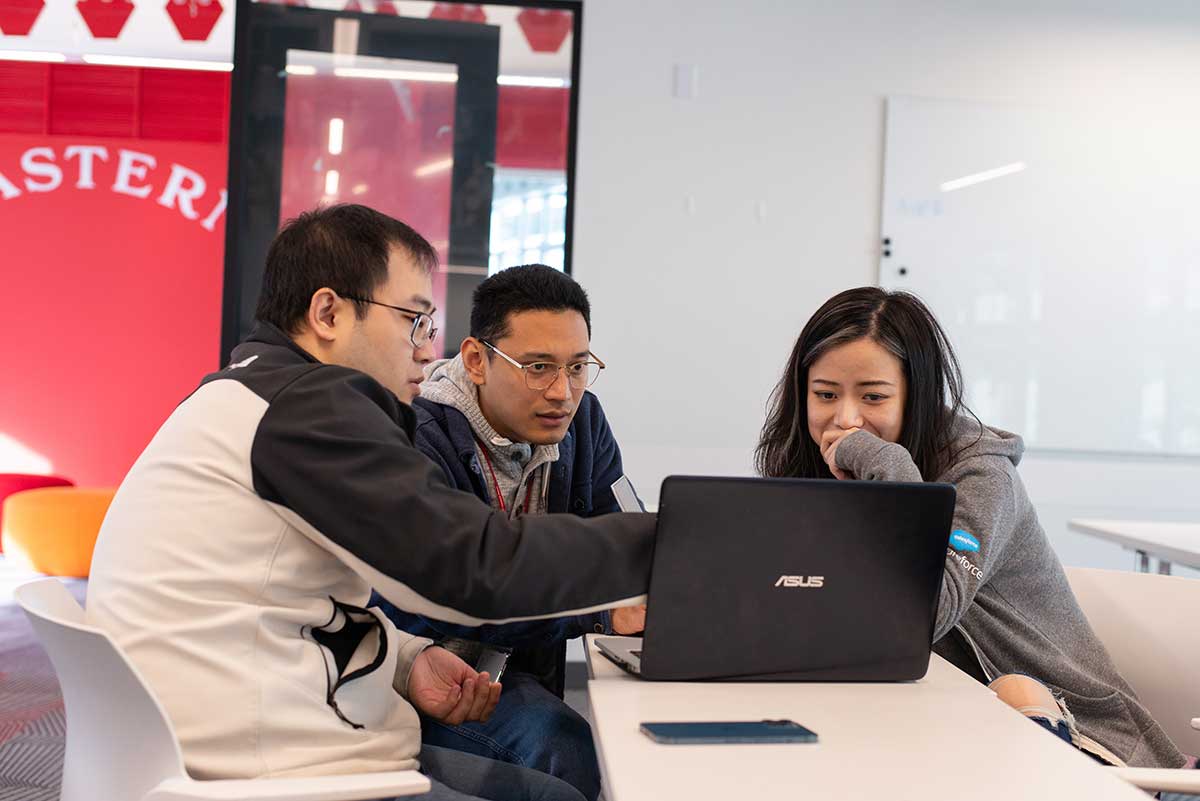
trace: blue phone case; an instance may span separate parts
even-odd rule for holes
[[[818,741],[817,734],[803,726],[790,720],[763,720],[759,721],[731,722],[646,722],[640,725],[640,731],[656,742],[670,744],[778,743],[809,743]]]

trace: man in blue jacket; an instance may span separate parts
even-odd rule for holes
[[[474,294],[470,332],[456,357],[429,365],[415,407],[418,420],[414,444],[443,469],[452,486],[472,493],[513,518],[561,511],[589,517],[618,510],[611,486],[622,476],[621,453],[596,396],[586,391],[605,365],[590,351],[590,305],[585,292],[571,277],[542,264],[507,269],[482,282]],[[423,741],[541,770],[570,782],[590,800],[599,795],[599,773],[588,724],[562,700],[566,641],[587,632],[629,634],[639,632],[644,625],[644,606],[545,621],[476,627],[452,625],[384,606],[399,628],[440,642],[475,664],[485,653],[493,670],[504,649],[513,649],[502,678],[503,689],[498,706],[487,723],[449,724],[428,718],[423,720]]]

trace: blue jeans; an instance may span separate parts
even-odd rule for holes
[[[1064,721],[1052,721],[1045,717],[1041,716],[1033,716],[1028,718],[1069,744],[1074,745],[1068,726]],[[1087,754],[1091,756],[1095,759],[1093,755]]]
[[[424,801],[583,801],[577,790],[566,783],[549,775],[518,766],[452,750],[423,745],[420,755],[421,769],[431,780],[432,786],[429,794],[415,797]]]
[[[431,790],[427,794],[380,800],[385,801],[408,801],[411,797],[422,801],[582,801],[582,796],[573,787],[554,777],[521,767],[460,752],[426,745],[422,747],[420,754],[420,771],[431,780]]]
[[[505,673],[501,681],[503,688],[498,705],[487,722],[450,725],[422,717],[422,744],[472,754],[542,772],[563,780],[579,791],[587,801],[595,801],[600,791],[599,767],[589,725],[582,717],[527,673]]]

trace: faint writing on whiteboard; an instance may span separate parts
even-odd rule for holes
[[[901,198],[897,204],[897,211],[901,214],[916,217],[941,217],[944,213],[942,198],[912,199]]]

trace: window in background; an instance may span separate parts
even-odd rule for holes
[[[314,203],[363,202],[410,223],[437,247],[443,264],[434,281],[443,353],[454,353],[468,332],[471,296],[480,282],[501,268],[537,261],[570,272],[573,122],[581,4],[551,0],[518,5],[324,0],[308,0],[305,7],[279,2],[254,2],[240,8],[239,25],[248,27],[247,46],[236,52],[233,106],[232,157],[223,342],[229,349],[251,325],[265,252],[281,221]]]
[[[566,236],[567,185],[565,172],[526,170],[497,169],[494,182],[488,274],[493,274],[508,267],[539,262],[563,271]]]
[[[443,264],[448,263],[452,208],[457,69],[454,63],[341,55],[288,49],[286,69],[290,77],[286,86],[280,210],[280,219],[289,219],[318,205],[349,202],[365,205],[410,224],[432,244]],[[439,271],[432,280],[436,327],[446,330],[447,274]]]

